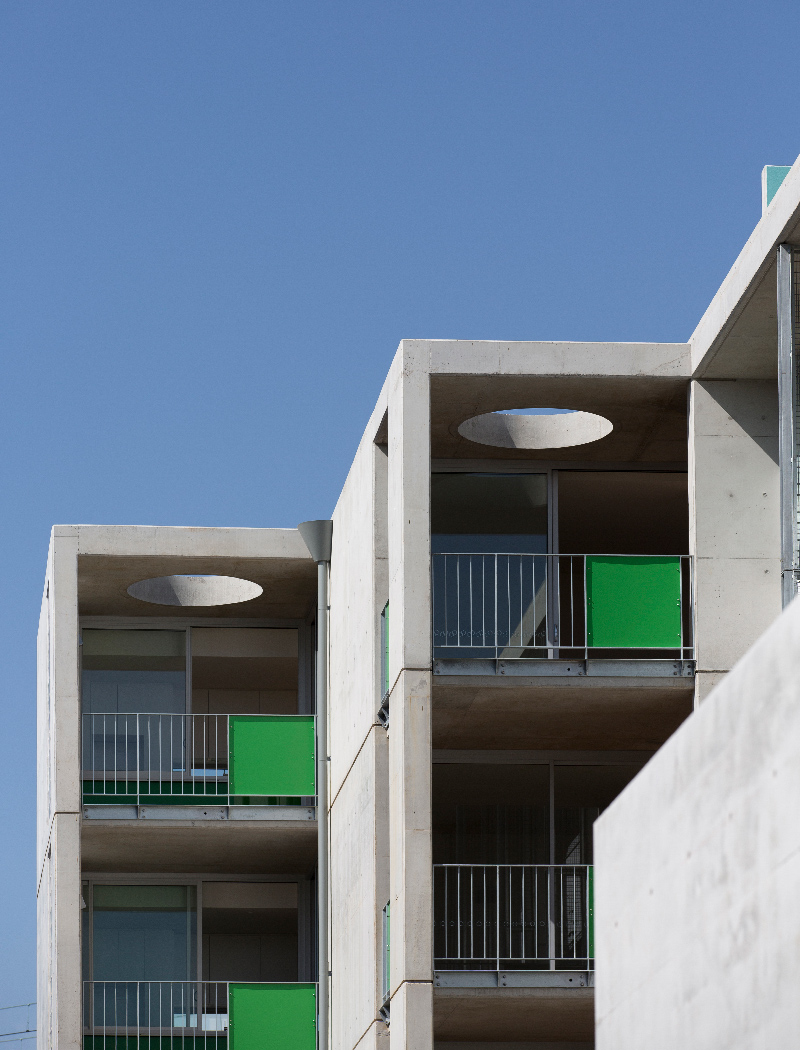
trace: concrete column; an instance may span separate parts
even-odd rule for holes
[[[778,408],[777,381],[767,380],[692,381],[690,393],[689,432],[690,550],[695,560],[695,605],[697,670],[695,703],[701,701],[781,612],[779,467],[778,462]]]
[[[39,634],[37,723],[38,749],[37,788],[39,869],[37,893],[38,929],[37,995],[40,1030],[39,1043],[41,1050],[79,1050],[82,1042],[81,1002],[80,811],[80,708],[77,581],[78,527],[55,527],[52,536]]]
[[[391,1011],[390,1041],[392,1050],[432,1050],[432,860],[431,837],[431,631],[429,497],[430,481],[430,418],[428,360],[424,350],[402,343],[390,372],[389,406],[388,525],[390,626],[389,659],[391,677],[389,747],[390,791]]]

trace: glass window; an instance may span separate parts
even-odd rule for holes
[[[548,553],[548,540],[547,474],[522,474],[508,475],[453,473],[433,473],[431,480],[431,525],[433,553]]]
[[[196,979],[197,942],[196,890],[194,886],[175,886],[95,885],[93,893],[92,967],[94,981],[130,982],[135,981],[183,981]]]
[[[555,864],[593,864],[592,825],[599,815],[614,799],[640,770],[639,765],[554,766],[554,796]]]
[[[138,631],[85,629],[82,633],[82,703],[84,713],[184,713],[186,709],[186,656],[185,631]]]

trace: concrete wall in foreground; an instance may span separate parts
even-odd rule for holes
[[[795,600],[595,824],[597,1050],[677,1050],[763,1050],[797,1046],[800,1026],[800,638],[800,601]]]

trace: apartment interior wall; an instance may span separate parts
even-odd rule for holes
[[[606,471],[577,471],[559,470],[557,479],[558,519],[558,553],[634,554],[671,555],[689,553],[688,475],[684,472]]]
[[[191,633],[192,693],[192,710],[196,713],[225,714],[298,714],[299,645],[297,629],[232,628],[194,628]]]
[[[213,981],[298,981],[298,900],[297,885],[289,883],[238,883],[210,882],[203,885],[202,908],[202,933],[203,979]]]

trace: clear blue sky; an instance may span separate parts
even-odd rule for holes
[[[34,998],[34,642],[49,529],[53,522],[281,526],[329,514],[393,353],[401,337],[686,340],[760,214],[760,170],[765,163],[790,164],[800,151],[798,81],[786,64],[798,35],[797,5],[787,2],[663,3],[512,0],[297,0],[293,3],[243,0],[6,0],[0,7],[0,333],[2,341],[2,675],[0,908],[0,1006]]]

